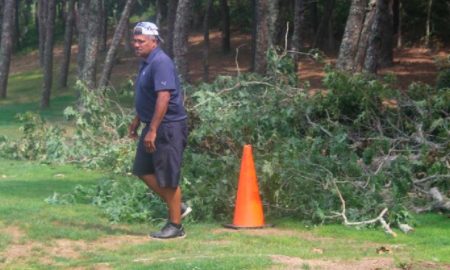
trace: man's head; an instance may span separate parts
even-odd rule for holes
[[[136,55],[140,57],[146,58],[158,45],[162,40],[159,35],[158,28],[154,23],[148,22],[140,22],[134,27],[133,34],[133,47],[134,45]]]

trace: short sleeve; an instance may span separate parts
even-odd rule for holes
[[[176,88],[176,76],[173,63],[168,59],[159,59],[161,60],[155,62],[153,67],[153,71],[154,77],[153,75],[154,83],[154,90],[156,91],[167,90],[175,90]]]

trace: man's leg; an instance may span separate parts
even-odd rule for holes
[[[161,197],[166,203],[168,207],[170,221],[175,224],[181,224],[181,191],[180,187],[172,188],[164,188],[160,187],[158,183],[154,174],[148,174],[150,175],[145,175],[138,177],[145,182],[147,186]]]

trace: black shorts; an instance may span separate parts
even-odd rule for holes
[[[182,162],[183,152],[186,146],[187,142],[188,129],[186,120],[174,122],[161,123],[157,131],[157,135],[155,144],[157,149],[152,153],[147,152],[144,143],[144,138],[149,129],[149,124],[146,125],[142,131],[136,152],[136,155],[133,167],[133,175],[140,176],[151,174],[155,174],[158,183],[160,187],[178,187],[180,180],[180,174]]]

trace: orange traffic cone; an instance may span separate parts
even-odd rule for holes
[[[259,193],[257,180],[251,145],[245,145],[244,147],[239,179],[233,223],[231,224],[223,225],[226,227],[236,229],[248,229],[261,228],[265,227],[263,211],[261,199]]]

